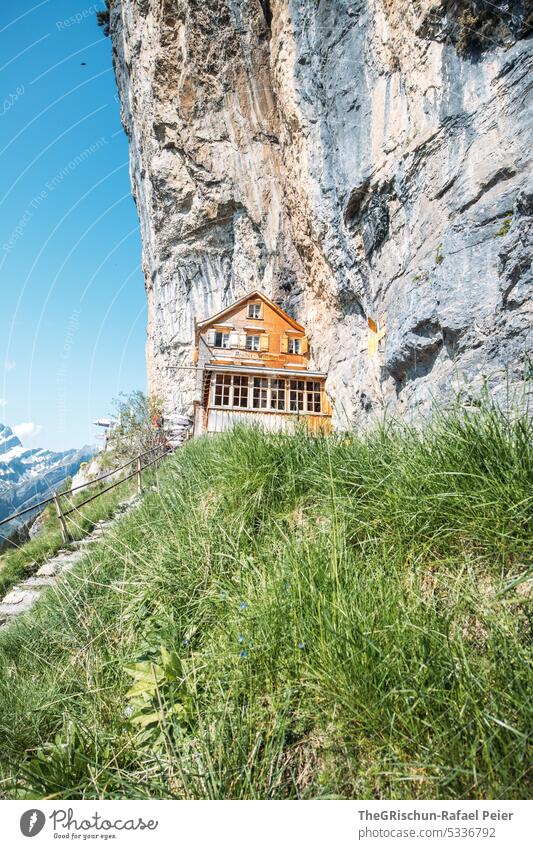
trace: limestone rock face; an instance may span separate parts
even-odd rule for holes
[[[150,390],[164,397],[168,412],[189,413],[195,375],[191,358],[194,323],[258,286],[308,328],[314,366],[329,373],[328,386],[338,426],[350,426],[386,408],[406,413],[459,390],[475,395],[486,381],[497,392],[521,381],[531,319],[531,240],[532,188],[527,182],[530,145],[527,104],[528,76],[531,72],[531,40],[522,0],[342,0],[113,0],[111,15],[113,54],[125,128],[130,140],[132,185],[141,223],[149,311],[147,355]],[[368,317],[386,331],[375,357],[368,356]]]

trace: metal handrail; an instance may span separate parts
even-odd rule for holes
[[[79,504],[73,506],[69,509],[62,512],[65,517],[78,510],[107,492],[113,489],[117,486],[129,480],[137,475],[137,471],[135,471],[130,474],[100,491]]]
[[[75,492],[93,485],[121,471],[135,462],[139,462],[144,457],[148,454],[160,448],[162,446],[156,446],[138,455],[134,458],[123,465],[91,481],[60,493],[57,493],[0,521],[0,526],[8,523],[26,514],[56,501],[57,497],[67,496]],[[76,507],[63,514],[64,517],[79,507],[83,506],[121,483],[125,482],[139,473],[137,470],[123,479],[122,478],[111,486],[107,487]],[[171,448],[167,450],[154,460],[145,464],[143,468],[147,468],[171,452]]]
[[[65,517],[99,497],[117,486],[138,475],[138,471],[136,470],[124,478],[122,478],[79,504],[72,507],[66,511],[62,511]],[[170,453],[170,449],[168,449],[159,456],[144,466],[143,469],[148,468],[163,457]],[[139,459],[144,455],[139,455],[139,457],[134,459]],[[61,495],[65,495],[69,493],[61,493]],[[130,463],[125,465],[130,465],[132,461]]]
[[[37,503],[36,504],[6,518],[0,521],[0,526],[7,523],[40,507],[48,504],[53,501],[53,496],[47,499]]]
[[[156,446],[153,448],[149,449],[126,463],[85,484],[83,484],[60,493],[62,495],[67,495],[90,486],[115,474],[150,453],[161,448],[161,446]]]
[[[93,480],[64,491],[59,494],[63,495],[67,495],[88,487],[115,474],[116,474],[129,466],[135,461],[131,460],[119,467],[108,472]]]

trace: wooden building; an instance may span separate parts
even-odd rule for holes
[[[326,374],[309,369],[309,347],[305,329],[260,291],[253,291],[215,315],[196,324],[197,394],[196,392],[194,435],[226,431],[238,422],[249,423],[258,422],[268,430],[292,430],[297,422],[304,420],[312,431],[331,430],[331,408],[325,392]]]

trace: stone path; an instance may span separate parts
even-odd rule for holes
[[[87,550],[102,539],[108,530],[120,520],[125,514],[137,506],[142,496],[135,495],[119,504],[112,517],[96,523],[92,532],[85,537],[72,543],[69,548],[60,550],[57,555],[40,566],[35,575],[23,581],[11,589],[0,602],[0,629],[4,628],[13,617],[28,611],[46,588],[55,584],[59,576],[73,568],[84,556]]]

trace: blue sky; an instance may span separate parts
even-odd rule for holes
[[[111,45],[96,24],[95,10],[105,5],[73,0],[19,0],[5,9],[0,30],[0,422],[15,426],[24,444],[60,450],[94,442],[93,419],[110,413],[112,400],[119,392],[145,388],[144,354],[146,311],[138,222],[129,182],[127,139],[121,127],[119,107],[111,60]]]

